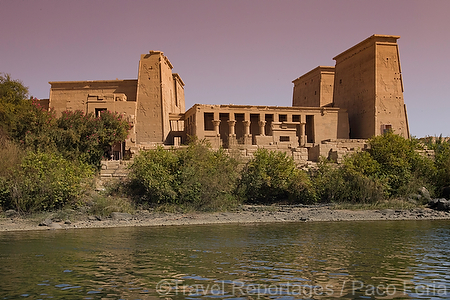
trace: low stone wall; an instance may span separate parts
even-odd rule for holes
[[[109,161],[103,161],[101,162],[101,166],[100,177],[103,179],[118,178],[122,178],[127,176],[128,172],[127,167],[130,162],[131,161],[119,160],[113,160]]]
[[[244,163],[248,161],[253,158],[256,151],[261,148],[267,149],[273,151],[278,151],[285,152],[289,156],[291,156],[298,165],[302,166],[307,164],[308,158],[308,148],[292,148],[284,147],[280,145],[270,145],[262,147],[260,146],[253,145],[251,146],[245,146],[228,149],[224,149],[229,155],[237,157],[243,161]]]
[[[309,161],[317,162],[321,156],[329,159],[335,162],[340,163],[346,155],[353,153],[357,151],[364,150],[368,148],[367,140],[363,139],[337,139],[335,140],[324,140],[319,144],[313,145],[309,147],[308,156]]]

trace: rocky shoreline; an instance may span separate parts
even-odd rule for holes
[[[39,221],[21,217],[17,215],[8,215],[4,213],[0,220],[0,232],[11,231],[72,229],[83,228],[102,228],[138,226],[163,226],[186,225],[219,224],[232,224],[287,222],[313,222],[346,221],[368,221],[391,220],[450,220],[450,211],[427,208],[418,208],[402,210],[395,209],[367,210],[336,209],[331,206],[246,206],[235,212],[195,213],[157,213],[145,210],[137,211],[134,215],[116,212],[105,218],[94,216],[85,216],[76,221],[66,220],[49,217]]]

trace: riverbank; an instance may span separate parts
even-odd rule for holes
[[[158,213],[145,210],[138,211],[133,215],[126,213],[113,213],[107,218],[95,216],[79,216],[76,221],[68,219],[63,219],[50,215],[27,218],[19,216],[1,216],[0,221],[0,232],[11,231],[44,230],[87,228],[104,228],[138,226],[162,226],[185,225],[220,224],[239,223],[237,224],[256,223],[293,222],[318,222],[341,221],[367,221],[390,220],[423,220],[450,219],[450,212],[439,211],[428,208],[400,209],[364,210],[342,209],[336,209],[331,206],[244,206],[239,211],[233,212],[198,213]]]

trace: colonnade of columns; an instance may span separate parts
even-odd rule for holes
[[[299,122],[292,122],[292,115],[285,115],[289,117],[290,121],[278,122],[273,123],[281,124],[286,123],[291,124],[295,124],[299,125],[298,130],[298,141],[300,146],[305,146],[307,142],[306,129],[306,121],[304,115],[299,115]],[[229,113],[229,119],[227,120],[228,126],[228,143],[231,144],[236,143],[236,126],[237,122],[235,118],[235,113]],[[252,144],[252,136],[250,128],[251,126],[250,113],[243,113],[244,117],[242,123],[244,127],[244,144]],[[265,114],[260,112],[258,122],[259,132],[258,136],[266,136],[266,126],[267,122],[265,119]],[[221,122],[219,112],[214,112],[214,119],[212,120],[213,126],[213,130],[216,136],[220,138],[220,126]],[[275,116],[279,120],[279,114],[271,114],[275,120]]]

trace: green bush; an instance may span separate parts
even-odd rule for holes
[[[438,137],[434,142],[428,142],[427,145],[429,148],[435,151],[435,166],[436,174],[434,184],[435,188],[435,192],[439,197],[448,196],[443,194],[444,188],[449,187],[450,185],[450,145],[449,141],[445,141],[442,137]]]
[[[177,152],[178,156],[178,162],[181,168],[177,174],[177,182],[176,188],[180,203],[190,203],[195,207],[202,207],[213,210],[221,210],[236,205],[235,197],[233,193],[238,175],[237,168],[238,164],[236,160],[227,155],[223,149],[215,151],[211,150],[209,145],[204,142],[193,141],[186,150]]]
[[[254,158],[247,163],[241,174],[241,178],[237,187],[238,195],[248,203],[270,204],[279,202],[286,203],[311,203],[315,202],[315,194],[308,176],[306,172],[298,169],[292,157],[288,157],[285,152],[275,151],[270,151],[266,149],[259,149],[254,153]]]
[[[130,199],[119,197],[112,197],[104,195],[98,194],[94,194],[89,203],[89,211],[88,209],[89,214],[98,216],[107,217],[111,215],[111,213],[115,212],[134,213],[135,211],[134,205]]]
[[[67,160],[56,154],[28,152],[23,158],[20,164],[15,167],[15,173],[1,177],[0,186],[1,203],[4,208],[10,208],[15,209],[21,212],[31,212],[41,210],[50,210],[60,208],[67,204],[76,204],[81,198],[87,188],[90,188],[91,180],[93,173],[90,166]]]
[[[177,169],[179,169],[176,154],[172,151],[165,150],[161,147],[156,148],[158,149],[146,151],[140,151],[138,155],[135,157],[130,169],[129,177],[130,179],[131,190],[134,194],[141,195],[144,202],[159,203],[170,203],[175,202],[177,198],[177,194],[174,188],[176,183],[176,179]]]
[[[318,169],[314,172],[313,179],[320,202],[338,202],[361,203],[369,203],[382,200],[386,195],[385,186],[385,182],[377,176],[380,165],[366,152],[357,152],[350,156],[346,157],[341,165],[337,166],[323,159],[319,162]]]
[[[9,206],[10,200],[10,190],[11,192],[10,180],[16,176],[18,172],[17,171],[22,161],[23,157],[26,153],[17,144],[7,138],[3,132],[0,132],[0,195],[0,208],[5,208],[8,203]]]
[[[141,202],[152,204],[175,204],[184,209],[209,210],[220,210],[229,208],[237,204],[233,193],[238,174],[237,169],[237,162],[231,158],[222,150],[213,151],[205,142],[194,141],[185,149],[167,151],[160,147],[154,150],[140,152],[130,167],[130,190],[141,198]]]
[[[419,144],[413,140],[406,139],[391,132],[387,132],[383,135],[368,139],[369,147],[368,151],[357,152],[346,157],[341,165],[334,165],[323,159],[319,164],[318,170],[312,173],[312,179],[315,185],[320,200],[324,202],[340,202],[363,203],[375,202],[389,198],[405,198],[414,193],[421,187],[425,187],[431,192],[435,191],[433,183],[436,177],[436,170],[433,161],[423,156],[416,151],[421,149]]]
[[[380,178],[386,178],[389,196],[396,197],[405,197],[416,192],[418,188],[424,186],[433,192],[433,185],[436,174],[436,170],[433,161],[419,154],[416,150],[421,150],[421,146],[414,140],[404,138],[391,132],[369,139],[369,145],[370,147],[368,151],[373,159],[377,161],[380,166],[380,168],[376,175]]]

